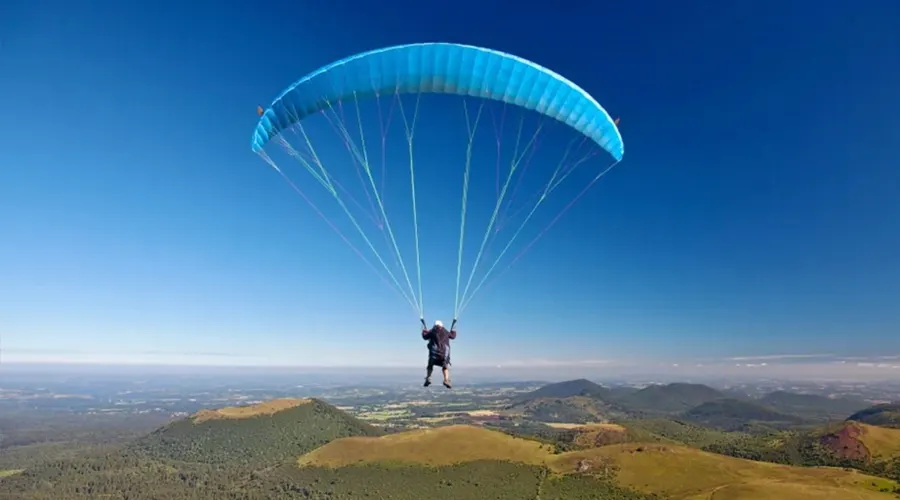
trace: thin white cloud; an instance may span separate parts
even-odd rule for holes
[[[41,348],[1,348],[0,352],[7,354],[23,354],[27,355],[36,354],[65,355],[114,355],[127,356],[131,355],[142,356],[183,356],[218,357],[227,358],[232,357],[236,358],[259,357],[244,353],[205,351],[176,351],[154,350],[133,350],[135,351],[111,349],[113,350],[89,350],[67,349]]]
[[[832,354],[826,354],[778,354],[754,356],[746,356],[732,357],[727,359],[734,361],[754,361],[771,360],[794,359],[826,358],[835,356]]]
[[[863,362],[857,362],[856,366],[865,368],[888,369],[900,369],[900,365],[894,364],[885,363]]]
[[[521,360],[502,361],[495,363],[490,363],[490,365],[505,366],[507,367],[520,366],[551,367],[556,366],[583,366],[606,365],[612,363],[612,360],[598,359],[575,360],[555,359],[523,359]]]
[[[900,355],[887,355],[877,356],[871,355],[869,356],[842,356],[834,358],[837,360],[849,361],[864,362],[873,363],[877,362],[894,361],[900,360]]]

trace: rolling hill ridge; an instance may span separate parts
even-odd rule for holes
[[[381,431],[320,400],[306,399],[302,400],[275,400],[257,405],[213,410],[203,410],[192,416],[169,424],[138,440],[131,446],[131,450],[152,458],[222,465],[257,465],[275,463],[308,452],[337,438],[353,436],[381,436]]]
[[[880,404],[859,411],[849,416],[847,420],[856,421],[871,425],[900,429],[900,403],[892,403],[890,404]]]
[[[766,427],[777,428],[783,428],[797,425],[805,422],[802,418],[792,415],[785,414],[757,403],[735,399],[728,398],[710,401],[694,407],[682,414],[683,419],[693,423],[708,427],[729,431],[752,431],[755,424],[761,424]]]
[[[562,399],[577,396],[582,396],[600,399],[609,398],[611,394],[609,389],[586,379],[577,379],[574,380],[550,384],[544,386],[534,391],[522,394],[513,399],[511,403],[520,403],[532,400],[549,398],[556,399]]]
[[[664,385],[651,385],[631,394],[627,395],[620,399],[620,402],[630,409],[654,413],[680,413],[702,404],[720,399],[726,398],[726,395],[719,391],[703,384],[679,383],[673,383]]]
[[[817,420],[828,419],[842,419],[870,405],[862,399],[845,397],[831,398],[822,395],[793,393],[787,391],[775,391],[764,396],[756,402],[774,409],[780,412]]]

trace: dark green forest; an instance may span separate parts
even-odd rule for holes
[[[660,497],[638,493],[615,486],[612,482],[585,475],[550,476],[545,468],[495,461],[483,461],[436,468],[401,466],[388,467],[354,466],[337,469],[315,468],[300,468],[288,463],[271,466],[255,471],[238,468],[151,460],[123,454],[111,454],[72,461],[60,461],[46,464],[0,481],[0,498],[11,500],[108,499],[135,500],[197,500],[328,499],[389,498],[398,500],[483,498],[500,500],[559,499],[646,500]]]
[[[380,436],[384,432],[351,416],[322,401],[312,399],[311,403],[280,411],[274,414],[245,419],[212,420],[196,423],[189,419],[179,420],[159,429],[136,441],[129,449],[134,453],[152,458],[217,465],[244,466],[252,467],[277,462],[301,455],[339,438],[353,436]]]

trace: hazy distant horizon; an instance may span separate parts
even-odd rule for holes
[[[865,358],[799,354],[730,358],[715,360],[590,360],[582,361],[520,360],[501,365],[454,363],[453,372],[457,380],[484,381],[555,381],[583,378],[598,380],[619,380],[636,379],[661,382],[724,379],[732,381],[747,380],[845,381],[850,382],[900,381],[900,356],[885,356]],[[183,360],[159,359],[155,361],[124,362],[107,359],[66,360],[10,355],[0,349],[0,373],[17,374],[133,374],[200,375],[257,376],[303,375],[364,381],[368,379],[401,379],[421,377],[424,367],[416,364],[392,365],[313,365],[239,364],[211,361],[190,363]]]

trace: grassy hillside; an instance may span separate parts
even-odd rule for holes
[[[457,466],[467,463],[486,463],[486,459],[517,462],[533,466],[546,466],[556,474],[586,474],[605,480],[618,480],[620,485],[647,493],[666,495],[674,499],[724,498],[782,498],[788,493],[797,499],[871,499],[886,498],[881,490],[890,491],[897,485],[892,481],[838,469],[812,469],[756,462],[709,453],[684,446],[658,443],[638,443],[618,444],[554,455],[547,447],[485,429],[463,426],[426,430],[418,430],[376,438],[350,438],[338,440],[299,459],[300,466],[338,468],[352,466],[409,466],[417,463],[435,467]],[[602,428],[624,434],[626,429],[615,426],[586,426],[585,430]]]
[[[881,404],[870,407],[857,412],[851,415],[847,420],[858,421],[866,424],[900,429],[900,403],[894,403],[890,404]]]
[[[581,425],[561,424],[548,424],[553,427],[564,427],[569,433],[563,447],[557,447],[563,451],[567,451],[633,442],[674,442],[649,431],[644,428],[636,426],[607,423],[594,423]]]
[[[723,393],[705,385],[685,383],[673,383],[665,385],[650,385],[636,392],[624,396],[621,401],[627,408],[654,413],[679,413],[707,402],[727,397]]]
[[[798,433],[790,431],[778,431],[767,433],[751,433],[736,431],[724,431],[677,420],[658,419],[624,422],[625,426],[633,431],[639,429],[658,437],[658,441],[687,445],[701,450],[744,459],[792,465],[806,465],[801,456]]]
[[[524,420],[512,420],[510,421],[488,422],[482,426],[487,429],[496,430],[510,435],[540,442],[550,446],[557,453],[611,444],[629,442],[668,442],[668,441],[642,428],[608,423],[575,424],[571,423],[543,423]]]
[[[577,432],[573,429],[565,425],[558,427],[552,424],[531,421],[523,419],[513,419],[509,420],[491,421],[482,423],[483,428],[494,430],[514,436],[536,441],[550,445],[560,449],[563,444],[573,443]],[[567,451],[567,447],[561,451]]]
[[[868,406],[866,401],[856,398],[831,398],[819,395],[794,393],[786,391],[777,391],[766,395],[759,400],[760,404],[770,407],[780,412],[799,416],[810,419],[841,419]]]
[[[380,436],[380,431],[321,401],[313,400],[277,400],[249,407],[223,409],[214,411],[204,410],[189,418],[171,423],[136,441],[129,449],[152,458],[213,464],[254,466],[267,463],[273,463],[305,453],[335,439],[350,436]]]
[[[264,416],[270,416],[276,413],[293,408],[305,406],[315,402],[311,399],[292,399],[287,398],[268,401],[259,404],[235,407],[227,407],[216,409],[204,409],[199,411],[190,418],[196,425],[205,422],[213,420],[233,420],[246,419]]]
[[[784,414],[759,404],[752,402],[729,398],[706,402],[689,410],[682,415],[683,419],[692,423],[728,431],[755,431],[790,427],[804,423],[804,420],[797,416]]]
[[[555,457],[550,466],[557,471],[566,471],[586,462],[616,469],[616,478],[621,485],[643,491],[663,494],[674,500],[729,499],[773,499],[782,498],[818,500],[886,500],[891,497],[888,493],[898,486],[892,481],[833,468],[805,468],[751,461],[709,453],[683,446],[631,443],[569,453]]]
[[[854,468],[863,472],[900,481],[900,430],[870,426],[856,422],[843,422],[811,430],[794,430],[763,434],[722,433],[723,438],[703,445],[701,449],[731,456],[807,467],[816,466],[845,467]]]
[[[861,439],[872,457],[878,459],[883,459],[900,457],[900,429],[888,428],[860,423],[856,423],[855,426],[861,428],[862,432]]]
[[[883,460],[900,457],[900,429],[887,428],[869,425],[854,421],[848,421],[827,427],[815,434],[818,438],[820,444],[839,457],[859,459],[866,461],[877,460]]]
[[[575,434],[573,441],[576,446],[587,448],[638,441],[655,440],[655,436],[635,429],[630,429],[618,424],[589,424],[574,428]]]
[[[809,433],[801,438],[799,450],[805,464],[818,464],[848,466],[880,476],[900,480],[900,429],[896,429],[873,426],[853,421],[848,421],[843,423],[832,425],[818,431]]]
[[[430,429],[421,429],[374,438],[359,437],[336,440],[301,457],[298,463],[304,466],[338,467],[369,462],[406,462],[432,466],[449,465],[480,460],[504,460],[530,464],[542,464],[553,450],[539,442],[511,436],[506,434],[477,427],[459,425]]]
[[[633,432],[640,430],[646,433],[674,443],[679,443],[698,448],[702,448],[711,444],[734,440],[740,437],[749,436],[745,434],[736,432],[727,432],[692,424],[678,420],[664,419],[642,419],[623,422],[624,426]]]

